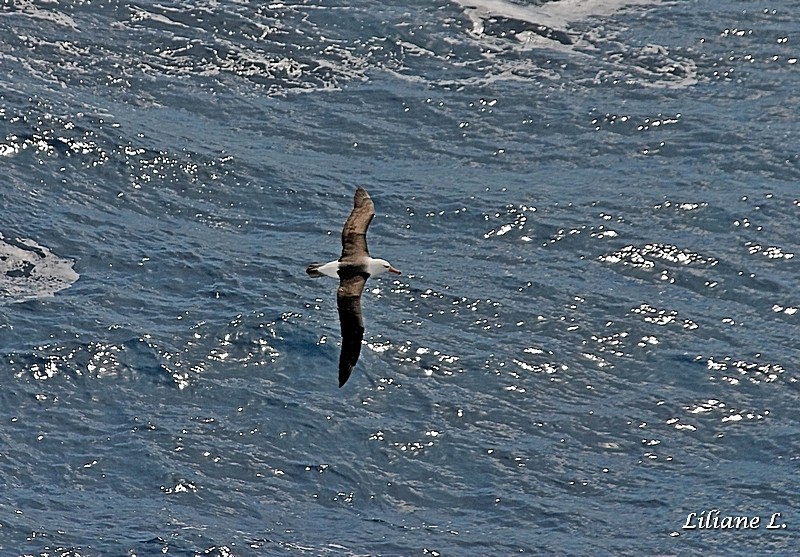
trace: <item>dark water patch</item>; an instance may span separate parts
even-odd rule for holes
[[[136,380],[140,378],[149,378],[157,383],[181,387],[186,385],[188,377],[184,372],[174,369],[170,362],[172,359],[169,353],[161,349],[150,339],[142,337],[120,343],[96,341],[85,343],[78,341],[61,341],[36,346],[28,352],[12,352],[5,355],[4,360],[16,379],[38,383],[49,381],[77,381],[85,385],[87,381],[98,380]]]

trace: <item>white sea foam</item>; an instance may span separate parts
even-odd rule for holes
[[[22,300],[31,298],[52,296],[57,292],[70,286],[79,279],[79,274],[73,270],[73,261],[56,256],[47,248],[30,239],[7,239],[0,233],[0,299]]]

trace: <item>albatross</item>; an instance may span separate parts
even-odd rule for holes
[[[339,388],[345,384],[358,360],[364,333],[364,325],[361,307],[361,296],[367,279],[385,272],[401,274],[399,270],[395,268],[386,260],[373,258],[369,255],[366,238],[367,229],[375,214],[374,205],[366,190],[359,186],[355,192],[353,209],[344,225],[342,232],[342,253],[339,259],[323,264],[310,264],[306,272],[312,277],[329,276],[341,280],[337,292],[337,302],[342,340],[339,364]]]

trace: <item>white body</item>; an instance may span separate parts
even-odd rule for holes
[[[362,262],[356,264],[363,265],[366,271],[371,277],[387,272],[391,272],[397,274],[401,272],[390,265],[386,260],[368,257]],[[333,278],[339,278],[338,271],[342,262],[335,260],[323,265],[315,269],[317,272]]]
[[[334,278],[338,278],[338,271],[340,262],[338,260],[334,260],[321,266],[316,269],[318,272],[330,277]]]

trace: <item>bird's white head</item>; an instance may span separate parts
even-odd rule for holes
[[[381,259],[370,259],[368,266],[368,272],[370,276],[375,276],[383,273],[388,272],[400,275],[401,271],[393,267],[388,261]]]

